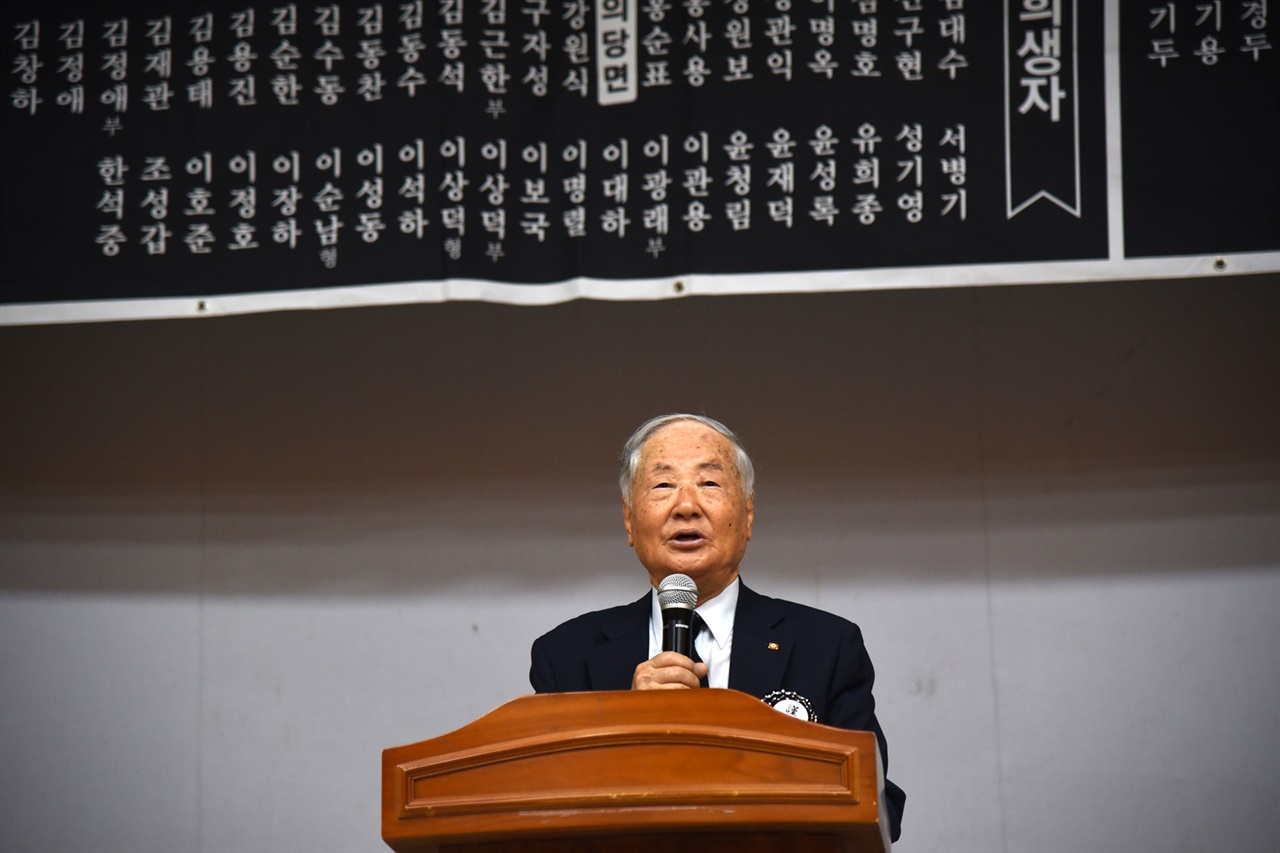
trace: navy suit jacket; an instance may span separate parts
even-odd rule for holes
[[[898,840],[905,793],[887,779],[888,761],[887,743],[875,716],[872,692],[874,672],[858,626],[845,619],[808,606],[760,595],[741,583],[734,622],[729,687],[762,698],[775,690],[791,690],[810,701],[820,724],[876,733],[886,774],[884,804],[889,818],[892,840]],[[534,641],[529,682],[537,693],[630,689],[635,668],[649,657],[650,594],[630,604],[588,613],[564,623]]]

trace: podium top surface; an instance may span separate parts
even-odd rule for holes
[[[703,841],[762,832],[774,837],[822,839],[836,846],[810,849],[887,850],[887,827],[878,807],[883,780],[874,736],[797,720],[747,695],[731,690],[710,689],[693,691],[605,692],[523,696],[455,731],[420,743],[387,749],[383,755],[383,836],[395,850],[440,850],[452,845],[505,845],[591,839],[612,844],[637,835],[677,837],[696,832]]]

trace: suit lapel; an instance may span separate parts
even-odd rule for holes
[[[793,637],[786,624],[784,613],[774,605],[773,599],[757,594],[741,583],[734,623],[733,646],[730,665],[730,688],[761,698],[782,687],[793,644]],[[587,664],[591,690],[629,690],[635,667],[649,656],[649,619],[651,611],[650,595],[646,593],[642,598],[627,606],[621,620],[600,626],[606,640],[588,654]]]
[[[641,599],[626,607],[621,620],[600,626],[607,639],[588,654],[587,663],[591,690],[630,690],[635,669],[640,662],[649,658],[649,620],[651,609],[650,595],[646,593]]]
[[[784,614],[774,606],[773,600],[755,593],[741,583],[735,616],[731,657],[729,687],[760,698],[781,687],[792,649],[792,636],[785,623]]]

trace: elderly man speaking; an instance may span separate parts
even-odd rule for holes
[[[652,419],[640,426],[623,447],[620,480],[624,527],[653,587],[635,603],[580,615],[537,639],[532,648],[531,684],[538,693],[600,690],[730,688],[754,695],[797,716],[832,726],[875,732],[887,772],[888,747],[874,712],[873,669],[858,626],[845,619],[807,606],[760,595],[742,583],[738,570],[752,534],[754,515],[754,468],[736,435],[720,422],[697,414],[671,414]],[[662,618],[656,591],[663,579],[679,572],[696,582],[697,596],[693,657],[662,649]],[[898,839],[905,793],[886,778],[885,799],[893,841]]]

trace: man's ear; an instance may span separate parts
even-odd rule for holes
[[[751,539],[754,517],[754,492],[747,500],[745,511],[746,513],[746,536],[749,541]]]
[[[624,526],[627,536],[628,545],[634,548],[634,542],[632,534],[632,510],[625,497],[620,500],[622,500]]]

